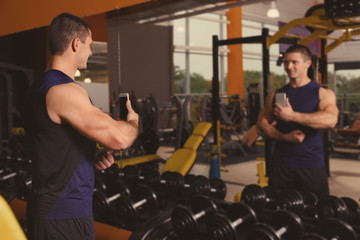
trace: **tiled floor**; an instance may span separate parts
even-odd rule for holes
[[[330,194],[340,197],[349,197],[359,201],[360,195],[360,159],[359,161],[355,155],[352,159],[345,155],[338,155],[330,158],[330,176],[329,178]],[[225,181],[227,185],[227,194],[225,200],[232,202],[236,193],[241,191],[247,184],[257,184],[258,179],[256,175],[257,174],[257,170],[256,166],[260,161],[252,160],[240,163],[223,166],[229,172],[221,172],[221,179]],[[190,172],[191,174],[209,176],[210,165],[206,163],[200,163],[196,162]],[[161,147],[157,153],[165,159],[167,159],[172,153],[174,149]]]

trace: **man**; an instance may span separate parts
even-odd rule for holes
[[[316,194],[320,197],[329,194],[328,180],[325,167],[321,128],[322,129],[332,128],[336,125],[338,117],[338,110],[336,104],[336,97],[333,91],[321,87],[310,79],[307,74],[308,70],[311,65],[311,52],[307,47],[300,45],[295,45],[288,48],[284,56],[284,68],[290,80],[288,84],[284,86],[280,89],[271,93],[267,96],[265,106],[259,115],[257,123],[258,132],[263,136],[270,139],[275,140],[275,146],[268,173],[269,181],[269,186],[282,189],[291,188],[300,191],[310,191]],[[274,97],[276,93],[286,93],[286,99],[284,107],[275,102]]]
[[[128,113],[126,121],[117,121],[113,119],[92,104],[86,91],[73,80],[77,69],[85,69],[87,65],[87,60],[92,53],[90,47],[92,40],[90,26],[82,19],[69,13],[63,13],[54,18],[50,25],[48,38],[51,57],[49,69],[31,88],[24,109],[24,121],[32,158],[33,195],[28,204],[29,239],[95,239],[92,211],[92,197],[94,181],[94,163],[97,170],[105,169],[113,164],[112,150],[107,150],[95,158],[95,142],[99,143],[109,149],[117,150],[128,148],[136,139],[138,132],[138,115],[133,111],[130,101],[127,102]]]

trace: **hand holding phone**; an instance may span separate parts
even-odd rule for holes
[[[286,93],[276,93],[275,98],[275,102],[278,104],[282,107],[286,107]]]
[[[125,121],[127,120],[128,110],[126,104],[126,103],[129,99],[129,94],[127,93],[120,93],[119,96],[120,113],[120,118],[121,120],[125,120]]]

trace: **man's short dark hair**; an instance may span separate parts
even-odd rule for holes
[[[293,53],[298,52],[302,54],[305,61],[313,59],[312,58],[312,54],[310,50],[307,46],[301,45],[293,45],[287,49],[285,53],[285,54],[289,53]]]
[[[48,42],[50,50],[50,55],[62,54],[66,49],[74,38],[79,38],[82,43],[85,43],[87,37],[89,36],[90,26],[87,22],[79,17],[69,13],[62,13],[54,18],[51,23],[49,28],[48,37]]]

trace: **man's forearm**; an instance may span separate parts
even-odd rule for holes
[[[264,120],[257,123],[258,133],[262,136],[266,138],[269,138],[273,140],[279,141],[283,141],[284,139],[284,134],[279,131],[272,125],[267,122],[263,122],[266,120]]]
[[[307,113],[303,113],[295,112],[293,121],[299,124],[310,127],[316,129],[324,129],[331,128],[335,127],[336,124],[338,119],[337,120],[337,115],[338,114],[330,112],[322,111],[321,112]]]

